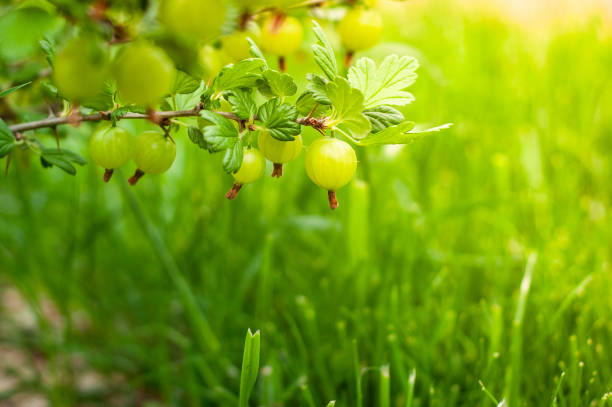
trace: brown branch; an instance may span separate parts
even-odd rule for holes
[[[9,129],[15,134],[31,130],[50,127],[51,128],[61,125],[68,124],[74,124],[74,118],[70,116],[52,117],[41,120],[10,125]],[[195,117],[199,116],[202,109],[201,104],[194,109],[175,111],[165,111],[155,112],[156,117],[162,122],[171,118],[184,117]],[[321,132],[326,127],[324,118],[303,117],[296,119],[297,123],[304,126],[310,126]],[[81,115],[77,122],[107,121],[111,121],[111,111],[107,111],[86,115]],[[118,118],[118,120],[127,119],[140,119],[151,120],[151,113],[140,113],[129,112]],[[244,121],[234,114],[230,112],[220,111],[211,111],[228,119],[233,120],[244,125]]]
[[[67,124],[71,123],[70,115],[61,117],[52,117],[36,121],[17,124],[8,127],[14,133]],[[168,111],[156,112],[160,120],[181,117],[194,117],[199,116],[200,108],[196,107],[195,109],[176,111]],[[82,115],[79,119],[80,122],[100,121],[111,120],[111,112],[100,112],[87,115]],[[145,114],[129,112],[118,119],[150,119],[150,114]],[[240,119],[232,113],[220,111],[213,112],[229,119],[239,121]]]

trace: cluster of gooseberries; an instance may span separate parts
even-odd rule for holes
[[[122,47],[111,63],[108,49],[98,41],[82,35],[69,41],[55,59],[53,78],[60,94],[77,105],[102,92],[109,77],[116,83],[117,96],[123,103],[141,105],[151,109],[170,91],[176,76],[175,64],[162,49],[148,42],[138,41]],[[176,147],[168,131],[146,131],[134,138],[129,132],[113,123],[100,126],[91,137],[89,144],[92,160],[105,169],[104,180],[108,182],[114,171],[133,158],[138,168],[129,181],[133,186],[145,174],[159,174],[169,169],[175,159]],[[201,55],[202,61],[212,71],[219,70],[222,65],[250,58],[248,37],[257,38],[264,51],[278,56],[280,69],[285,70],[285,56],[293,53],[300,47],[304,37],[302,25],[298,19],[280,12],[272,12],[263,21],[260,29],[248,19],[238,30],[219,39],[220,47],[205,46]],[[334,138],[324,137],[315,141],[306,151],[306,171],[312,182],[329,191],[329,202],[332,209],[338,206],[335,191],[349,182],[355,174],[357,162],[354,150],[345,142]],[[226,12],[226,4],[205,0],[164,0],[160,8],[160,19],[167,29],[180,37],[208,41],[221,30],[221,22]],[[281,177],[283,165],[295,159],[303,148],[301,134],[288,141],[280,141],[262,129],[257,136],[258,149],[250,146],[244,148],[242,164],[233,175],[235,183],[226,196],[234,200],[242,185],[254,182],[264,174],[266,158],[273,163],[272,177]],[[348,10],[338,26],[338,33],[347,50],[348,61],[353,52],[371,47],[380,40],[383,25],[377,12],[363,6],[357,6]]]
[[[114,170],[124,165],[133,158],[137,166],[137,170],[129,180],[130,185],[135,185],[144,174],[160,174],[168,170],[174,162],[176,155],[176,145],[170,136],[160,131],[144,131],[135,138],[128,131],[118,126],[107,124],[100,126],[93,134],[89,141],[90,154],[94,162],[105,169],[104,182],[109,182]]]
[[[335,192],[353,179],[357,166],[357,160],[355,152],[349,144],[341,140],[330,137],[320,137],[311,144],[306,152],[305,163],[307,175],[318,186],[328,191],[329,204],[331,209],[335,209],[339,206]],[[232,188],[225,196],[229,199],[234,199],[243,185],[254,182],[263,176],[265,169],[265,159],[271,160],[274,167],[271,177],[282,177],[283,169],[283,164],[287,163],[298,157],[302,149],[302,139],[300,134],[293,141],[281,141],[274,138],[264,131],[261,131],[258,136],[258,142],[259,150],[255,148],[245,148],[243,161],[238,171],[233,175],[235,182]]]
[[[95,130],[89,140],[90,154],[94,162],[105,169],[103,179],[108,182],[116,169],[134,159],[137,169],[128,181],[133,186],[146,174],[160,174],[171,168],[176,156],[176,145],[170,134],[181,125],[189,128],[189,139],[211,153],[225,151],[223,167],[235,180],[226,197],[234,200],[243,185],[255,182],[264,175],[267,160],[273,164],[272,177],[282,177],[283,165],[297,158],[304,149],[300,126],[309,126],[323,135],[306,148],[305,159],[306,174],[316,185],[328,191],[329,206],[334,210],[338,205],[336,191],[353,180],[357,166],[357,157],[351,145],[337,138],[338,134],[358,145],[404,144],[413,141],[412,122],[405,121],[402,113],[393,107],[408,104],[414,99],[405,89],[414,82],[418,65],[413,57],[390,55],[383,62],[386,72],[393,71],[394,82],[392,86],[377,74],[374,60],[361,58],[344,73],[338,69],[335,53],[320,24],[313,22],[317,43],[311,48],[323,75],[307,74],[308,85],[293,104],[285,100],[296,94],[298,87],[291,76],[273,69],[260,49],[279,58],[278,66],[282,72],[286,67],[285,57],[300,49],[304,36],[301,21],[285,12],[298,4],[319,7],[325,2],[312,3],[295,0],[160,0],[158,11],[163,34],[172,37],[170,44],[152,34],[116,46],[114,41],[102,42],[87,24],[57,52],[47,53],[52,59],[52,79],[59,98],[69,101],[60,124],[109,120]],[[349,6],[337,25],[337,31],[346,51],[345,66],[351,65],[353,53],[372,47],[379,42],[382,34],[382,18],[372,6],[375,0],[346,0]],[[54,160],[35,137],[23,136],[18,132],[57,126],[57,118],[46,120],[10,126],[16,140],[0,139],[0,159],[19,143],[40,153],[42,164],[55,165],[72,174],[76,170],[56,156],[62,153],[59,144]],[[161,129],[141,132],[136,137],[116,123],[124,118],[147,118]],[[231,33],[226,32],[226,20],[238,16],[228,11],[230,1],[240,8],[238,28]],[[197,52],[189,54],[199,69],[191,70],[180,55],[185,44]],[[95,20],[112,21],[104,15],[107,2],[99,2]],[[198,117],[190,123],[177,119],[184,116]],[[177,102],[177,95],[185,95],[181,106]],[[77,154],[63,150],[72,160]],[[102,97],[104,108],[95,107]],[[420,132],[438,131],[443,126]],[[251,144],[251,131],[256,136]]]

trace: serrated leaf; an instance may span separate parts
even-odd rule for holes
[[[105,111],[114,108],[114,93],[110,87],[106,87],[103,91],[99,92],[94,96],[82,102],[82,106],[89,108],[99,111]]]
[[[43,160],[43,166],[45,166],[45,162],[61,169],[71,175],[76,175],[76,169],[72,163],[80,165],[85,165],[86,161],[83,157],[76,153],[69,150],[52,148],[41,148],[41,158]]]
[[[262,75],[263,78],[258,81],[258,89],[265,97],[273,97],[278,96],[282,97],[294,95],[297,91],[297,86],[293,79],[289,74],[283,73],[273,70],[265,70]]]
[[[223,168],[225,172],[229,174],[234,173],[239,170],[243,160],[243,146],[242,141],[238,138],[234,138],[234,145],[227,149],[224,156],[223,161]]]
[[[235,144],[235,140],[239,135],[237,130],[232,122],[218,114],[205,110],[200,112],[200,116],[213,124],[203,128],[202,132],[204,139],[208,145],[208,150],[211,152],[219,152],[231,147]]]
[[[332,114],[328,122],[329,126],[339,129],[352,138],[359,139],[366,137],[371,130],[371,126],[367,117],[362,113],[364,96],[359,90],[352,88],[347,80],[338,76],[334,81],[326,84],[326,92],[328,97],[332,104]]]
[[[48,38],[46,36],[44,39],[39,42],[41,48],[45,54],[46,55],[46,59],[49,64],[49,65],[53,67],[53,62],[55,58],[56,52],[54,43]]]
[[[32,83],[31,81],[24,83],[10,88],[0,92],[0,98],[1,98],[22,88]]]
[[[381,131],[390,126],[398,124],[405,120],[403,114],[396,109],[390,106],[383,105],[370,109],[366,110],[363,112],[370,122],[372,126],[372,133],[377,133]]]
[[[192,93],[199,89],[202,81],[193,77],[182,71],[177,71],[176,78],[172,90],[171,94],[187,94]]]
[[[191,141],[199,147],[203,149],[208,150],[208,144],[204,138],[203,134],[201,130],[194,126],[190,126],[188,129],[188,136]]]
[[[309,82],[307,85],[307,90],[311,92],[314,98],[318,103],[326,105],[332,105],[326,93],[326,85],[328,81],[324,78],[318,75],[314,74],[307,74],[307,79]]]
[[[374,134],[371,134],[364,138],[358,141],[358,144],[362,146],[382,145],[391,144],[408,144],[420,137],[420,136],[408,133],[414,126],[414,122],[407,121],[397,125],[388,127],[382,131]]]
[[[110,112],[112,122],[115,123],[121,119],[126,114],[130,112],[145,114],[147,109],[143,106],[137,105],[127,105],[118,108]]]
[[[265,63],[262,59],[256,58],[252,58],[236,62],[238,63],[224,67],[215,79],[213,86],[216,92],[220,92],[226,90],[238,88],[246,88],[255,87],[257,80],[261,78],[261,70]]]
[[[258,119],[274,138],[283,141],[292,141],[296,135],[300,134],[301,128],[296,121],[298,114],[295,106],[281,103],[279,98],[275,98],[269,100],[260,107],[258,113]]]
[[[253,40],[249,37],[247,37],[247,41],[249,42],[250,46],[249,50],[251,55],[255,58],[258,58],[264,61],[264,66],[267,70],[268,69],[268,65],[267,61],[262,52]]]
[[[214,110],[220,108],[220,100],[216,99],[212,99],[213,95],[214,95],[214,91],[213,87],[206,87],[200,97],[200,101],[202,102],[202,108],[206,110]]]
[[[304,116],[311,114],[312,117],[320,117],[326,111],[330,108],[326,105],[320,104],[314,98],[312,92],[308,91],[301,94],[296,103],[296,107],[298,111],[299,115]]]
[[[408,87],[416,81],[417,75],[415,71],[418,67],[418,63],[415,58],[407,56],[390,55],[383,60],[378,68],[372,59],[366,57],[361,58],[349,69],[348,78],[351,85],[355,88],[360,90],[364,95],[364,107],[371,108],[383,105],[405,105],[414,101],[414,96],[410,93],[403,90]]]
[[[230,104],[232,108],[233,113],[237,115],[240,119],[249,120],[257,114],[257,106],[250,91],[243,89],[237,89],[227,92],[226,99]]]
[[[15,137],[6,124],[1,118],[0,120],[0,158],[4,157],[10,153],[16,144]]]
[[[337,62],[335,54],[332,47],[327,38],[321,26],[317,22],[313,20],[313,30],[318,40],[317,44],[312,45],[315,60],[329,80],[334,80],[337,74]]]

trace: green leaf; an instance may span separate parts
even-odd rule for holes
[[[15,137],[6,124],[1,118],[0,120],[0,158],[4,157],[10,153],[16,144]]]
[[[258,375],[260,354],[260,331],[258,330],[253,334],[250,329],[247,332],[245,341],[240,382],[239,401],[239,407],[248,407],[248,403],[250,396]]]
[[[198,146],[203,149],[209,150],[208,149],[208,144],[204,138],[203,134],[201,130],[194,126],[190,126],[188,129],[188,136],[191,141]]]
[[[275,98],[269,100],[259,108],[258,119],[263,125],[266,130],[275,138],[282,141],[288,141],[293,140],[295,136],[300,134],[301,128],[296,121],[298,114],[295,106],[281,103],[279,98]]]
[[[365,108],[371,108],[383,105],[405,105],[414,101],[414,96],[410,93],[403,90],[408,87],[416,81],[417,75],[415,71],[418,67],[418,62],[414,57],[391,55],[384,59],[380,66],[377,68],[375,62],[366,57],[361,58],[349,69],[348,78],[351,86],[359,90],[365,95],[364,104]]]
[[[362,113],[364,96],[359,90],[352,88],[347,80],[338,76],[333,82],[327,83],[326,88],[327,95],[332,104],[332,115],[328,122],[328,126],[339,130],[348,136],[355,139],[360,139],[366,137],[371,130],[371,126],[367,117]]]
[[[281,96],[281,97],[294,95],[297,91],[297,86],[293,79],[289,74],[283,73],[273,70],[267,70],[262,73],[263,79],[258,80],[258,88],[262,95],[269,97]]]
[[[45,37],[42,41],[41,39],[39,43],[41,47],[46,56],[46,59],[49,64],[49,65],[53,67],[53,63],[56,54],[55,45],[50,38]]]
[[[200,97],[200,101],[202,102],[202,108],[206,110],[214,110],[220,108],[220,100],[211,98],[214,96],[214,90],[212,86],[210,87],[205,87],[204,91]]]
[[[371,109],[365,110],[363,113],[369,120],[372,126],[372,133],[377,133],[381,131],[390,126],[398,124],[404,121],[404,117],[402,113],[390,106],[383,105]]]
[[[251,54],[254,58],[258,58],[264,61],[264,66],[267,70],[268,69],[268,65],[267,61],[262,52],[253,40],[249,37],[247,37],[247,41],[249,42],[250,46],[249,50]]]
[[[307,74],[306,77],[309,82],[307,85],[307,90],[311,92],[314,98],[318,103],[326,105],[332,105],[326,93],[326,84],[328,83],[327,79],[315,74]]]
[[[76,175],[76,168],[71,164],[85,165],[86,161],[83,157],[76,153],[69,150],[52,148],[41,148],[41,161],[45,167],[48,163],[61,169],[71,175]]]
[[[420,136],[408,133],[406,133],[414,127],[414,122],[407,121],[397,125],[388,127],[384,130],[377,133],[368,135],[367,137],[358,141],[358,144],[362,146],[382,145],[391,144],[408,144],[419,138]]]
[[[28,85],[32,83],[31,81],[15,86],[0,92],[0,98],[1,98]]]
[[[243,146],[242,141],[238,138],[234,138],[234,145],[226,150],[223,160],[223,170],[229,174],[234,173],[238,171],[242,163],[243,159]]]
[[[192,93],[199,89],[202,81],[193,77],[182,71],[177,71],[177,74],[171,94],[187,94]]]
[[[336,402],[337,401],[333,400],[329,402],[326,407],[334,407]]]
[[[240,119],[249,120],[257,114],[257,106],[250,91],[243,89],[236,89],[227,93],[225,97],[230,104],[232,108],[233,113],[237,115]]]
[[[219,152],[231,147],[235,144],[235,140],[239,135],[237,130],[232,122],[218,114],[205,110],[200,112],[200,116],[204,119],[212,123],[212,125],[204,127],[202,131],[204,139],[208,145],[208,150],[211,152]]]
[[[89,108],[93,109],[97,111],[104,111],[112,109],[114,106],[114,89],[110,87],[106,86],[104,90],[99,92],[94,96],[88,99],[82,103],[83,106]]]
[[[118,108],[112,111],[111,112],[111,120],[114,124],[118,121],[129,112],[144,114],[146,113],[146,107],[139,105],[127,105]]]
[[[329,80],[334,80],[337,74],[337,62],[335,54],[332,47],[327,38],[321,26],[317,22],[313,20],[313,30],[318,40],[317,44],[312,45],[315,60]]]
[[[301,95],[296,102],[296,107],[300,116],[306,116],[312,112],[312,117],[319,117],[326,112],[325,111],[329,109],[329,106],[318,103],[314,98],[312,92],[306,91]]]
[[[261,69],[266,64],[264,60],[257,58],[252,58],[238,62],[235,64],[224,67],[215,79],[214,84],[214,88],[216,92],[219,92],[230,89],[248,87],[255,87],[257,80],[261,78]]]

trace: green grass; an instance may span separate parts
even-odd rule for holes
[[[239,404],[244,340],[248,328],[261,331],[260,371],[249,401],[252,406],[324,406],[334,399],[337,406],[493,406],[505,399],[508,406],[607,406],[612,388],[611,258],[612,140],[612,40],[602,35],[602,24],[596,20],[572,29],[558,29],[547,38],[535,37],[508,23],[475,11],[466,14],[435,1],[407,24],[387,27],[387,40],[411,45],[399,47],[421,59],[418,82],[412,89],[418,101],[405,109],[406,117],[425,124],[456,123],[452,129],[400,149],[388,148],[359,151],[359,181],[339,191],[340,209],[331,213],[324,193],[306,179],[302,157],[286,166],[285,176],[246,186],[234,203],[223,198],[232,180],[221,171],[221,157],[210,156],[189,143],[185,134],[177,134],[178,160],[166,176],[144,178],[136,188],[128,188],[123,180],[133,168],[126,168],[105,186],[98,168],[86,165],[74,179],[58,171],[43,170],[30,156],[16,155],[8,176],[0,181],[0,282],[18,288],[35,314],[35,328],[23,329],[8,309],[0,310],[0,342],[44,362],[44,376],[21,381],[16,391],[40,393],[55,405],[106,405],[113,398],[120,405],[142,405],[146,402],[182,406],[227,406]],[[74,384],[81,373],[93,370],[103,375],[105,387],[98,391],[81,391]],[[63,131],[70,134],[62,143],[84,153],[88,125]],[[289,60],[290,69],[299,76],[300,64],[313,62],[305,54]],[[56,305],[62,324],[47,315],[48,298]],[[309,144],[316,135],[307,131],[304,143]]]

